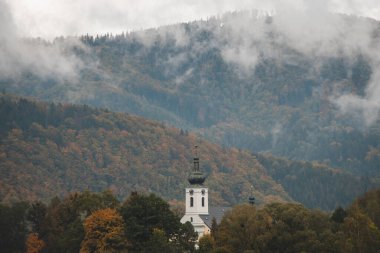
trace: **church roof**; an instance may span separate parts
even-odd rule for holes
[[[219,224],[221,221],[224,215],[227,211],[231,209],[231,207],[217,206],[213,207],[209,207],[209,213],[208,215],[200,214],[199,216],[208,227],[211,228],[211,226],[213,218],[215,218],[217,223]]]

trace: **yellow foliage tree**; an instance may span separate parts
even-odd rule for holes
[[[125,231],[124,229],[125,225],[123,220],[119,213],[114,209],[108,208],[106,209],[98,210],[91,214],[84,222],[85,237],[81,245],[80,253],[106,253],[127,252],[127,241],[125,237]]]

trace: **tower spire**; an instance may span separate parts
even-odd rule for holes
[[[188,180],[191,185],[202,185],[204,182],[206,178],[202,172],[200,171],[199,164],[198,149],[197,151],[198,147],[197,145],[194,146],[194,150],[193,167],[192,172],[191,172],[189,177]]]
[[[249,204],[253,206],[255,203],[255,198],[253,194],[253,185],[251,185],[251,195],[249,197]]]
[[[193,171],[199,171],[199,159],[197,151],[198,146],[196,144],[194,147],[194,151],[195,155],[193,159],[193,163],[194,163],[193,167]]]

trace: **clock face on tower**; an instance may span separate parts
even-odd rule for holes
[[[202,195],[205,195],[205,189],[202,189],[201,191]]]
[[[194,191],[192,189],[189,191],[190,195],[193,195]]]

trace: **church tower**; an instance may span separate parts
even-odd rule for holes
[[[200,237],[210,232],[210,228],[205,225],[204,218],[209,216],[208,193],[208,188],[203,186],[204,181],[205,183],[206,176],[200,171],[198,154],[197,153],[197,146],[195,146],[195,156],[193,160],[193,168],[188,178],[188,182],[190,183],[190,187],[185,189],[186,207],[186,211],[184,216],[182,217],[181,222],[184,223],[188,221],[193,225],[194,229]]]

